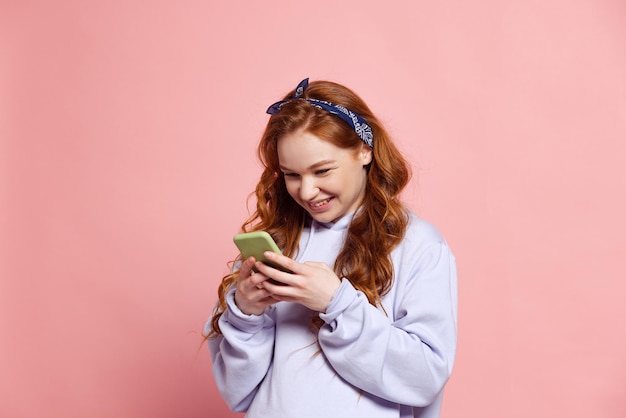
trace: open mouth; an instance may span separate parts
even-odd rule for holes
[[[312,210],[317,211],[322,210],[329,206],[329,205],[333,198],[329,198],[322,200],[308,203],[308,205]]]

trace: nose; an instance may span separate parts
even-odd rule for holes
[[[311,200],[315,198],[319,192],[319,189],[316,183],[315,179],[307,176],[303,176],[301,180],[300,188],[299,192],[301,200],[307,201]]]

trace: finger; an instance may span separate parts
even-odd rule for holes
[[[286,256],[269,251],[268,251],[264,253],[266,259],[281,266],[294,273],[299,273],[299,267],[303,265],[290,258]]]
[[[264,283],[268,280],[269,276],[268,276],[259,270],[255,267],[257,271],[258,272],[253,271],[249,277],[249,280],[250,286],[258,287],[259,284],[263,284]],[[262,264],[259,261],[258,264]]]
[[[270,278],[287,285],[291,285],[295,284],[295,280],[296,278],[294,274],[281,271],[261,262],[257,262],[255,266],[258,271],[264,276],[264,280],[268,280]],[[270,284],[269,280],[267,283]]]
[[[253,275],[253,269],[255,265],[255,261],[256,261],[254,257],[249,257],[248,259],[244,260],[244,261],[241,265],[239,272],[241,278],[248,278],[252,273]]]

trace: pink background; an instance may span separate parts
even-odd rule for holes
[[[81,1],[0,1],[0,416],[13,417],[232,417],[214,387],[207,348],[201,345],[200,330],[213,305],[216,286],[236,251],[230,240],[246,216],[246,199],[260,172],[254,148],[267,118],[265,108],[306,76],[342,82],[356,90],[383,119],[414,166],[414,179],[404,196],[406,202],[443,231],[458,257],[460,288],[460,329],[457,364],[446,394],[443,417],[626,417],[626,302],[626,171],[626,4],[620,0],[544,0],[408,2],[352,1],[337,2]]]

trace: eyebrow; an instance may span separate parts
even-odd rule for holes
[[[322,160],[308,167],[307,170],[313,170],[320,167],[329,164],[333,164],[337,162],[334,160]],[[282,171],[294,171],[282,165],[278,165]]]

